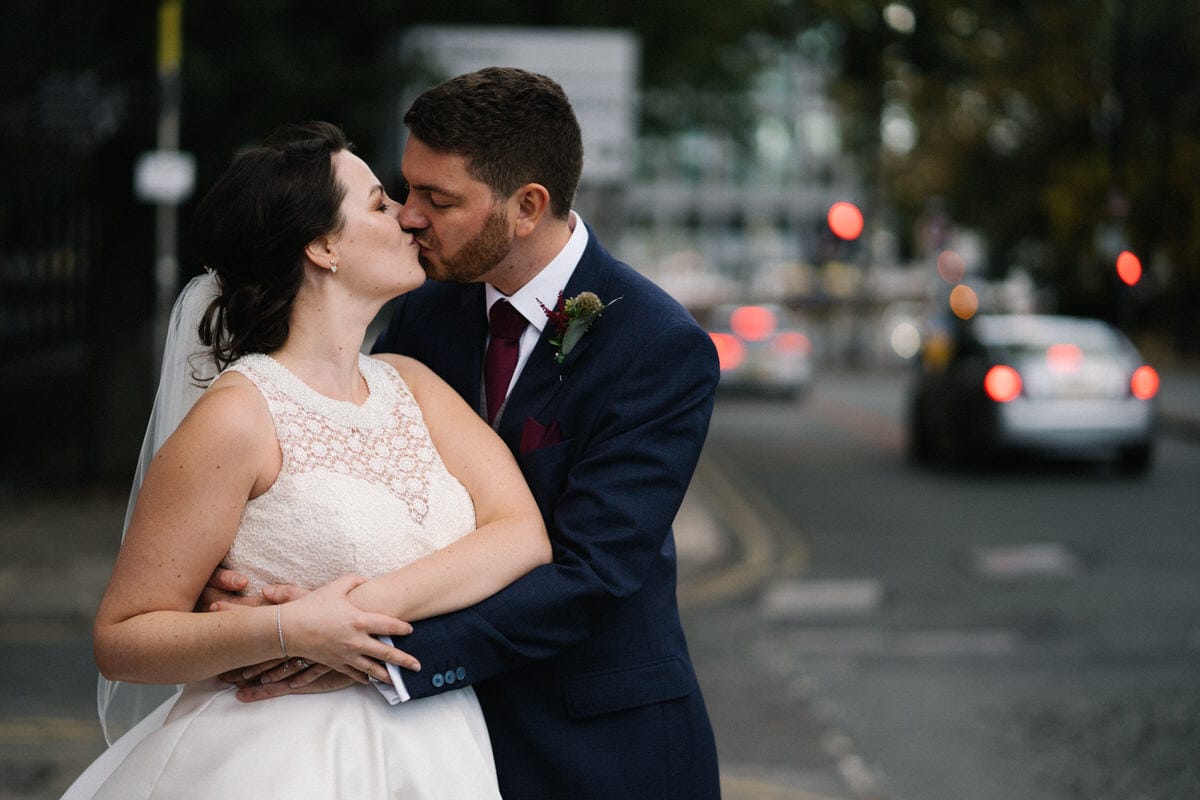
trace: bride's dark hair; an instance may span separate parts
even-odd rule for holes
[[[269,353],[281,347],[288,336],[290,311],[302,282],[305,246],[321,236],[338,232],[345,222],[339,210],[345,191],[334,175],[332,154],[352,148],[341,129],[329,123],[317,121],[284,126],[273,133],[263,145],[240,153],[197,206],[192,223],[192,243],[200,262],[217,274],[219,293],[203,315],[199,327],[200,341],[210,348],[219,370],[248,353]]]

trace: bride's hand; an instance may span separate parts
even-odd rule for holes
[[[386,669],[381,662],[387,662],[415,671],[420,669],[419,662],[409,654],[376,639],[373,635],[403,636],[411,633],[411,625],[386,615],[362,611],[347,598],[348,593],[367,579],[349,574],[281,606],[281,621],[284,641],[289,654],[312,663],[322,664],[362,682],[369,676],[390,683]]]
[[[293,686],[291,682],[281,681],[269,683],[252,683],[240,686],[235,695],[240,702],[255,702],[291,694],[311,694],[335,691],[349,687],[365,680],[365,676],[356,679],[336,671],[328,670],[318,678],[301,686]]]
[[[231,670],[216,676],[220,680],[243,688],[253,681],[265,684],[286,678],[290,675],[294,676],[293,685],[302,687],[329,672],[329,668],[316,664],[304,670],[293,660],[285,661],[281,658],[271,658],[271,660]],[[266,603],[275,604],[298,600],[308,594],[308,590],[281,583],[263,587],[262,594],[251,597],[234,596],[228,600],[217,600],[208,610],[228,610],[244,606],[262,606]],[[226,571],[232,576],[239,573]],[[209,581],[210,588],[215,584]]]

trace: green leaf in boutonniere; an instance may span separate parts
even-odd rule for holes
[[[558,348],[555,357],[556,363],[561,363],[604,310],[622,298],[617,298],[605,305],[594,292],[586,291],[565,300],[561,291],[553,311],[538,301],[554,329],[555,334],[549,341]]]

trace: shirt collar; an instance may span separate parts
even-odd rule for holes
[[[554,259],[527,283],[511,296],[506,296],[489,284],[485,284],[486,303],[484,308],[489,311],[493,303],[500,299],[507,299],[540,333],[548,321],[540,303],[551,310],[555,307],[559,295],[565,288],[581,258],[588,242],[588,230],[582,219],[576,212],[571,211],[572,233],[567,243]]]

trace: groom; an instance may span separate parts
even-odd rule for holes
[[[554,559],[475,607],[419,623],[398,646],[420,659],[422,671],[403,675],[413,698],[474,684],[489,727],[502,793],[509,800],[717,798],[720,792],[713,735],[684,638],[677,607],[675,546],[671,526],[696,465],[710,419],[719,369],[711,342],[683,308],[641,275],[606,252],[571,206],[584,158],[578,122],[562,89],[549,78],[515,69],[491,68],[452,79],[421,94],[403,118],[410,131],[401,166],[409,191],[399,222],[416,237],[430,282],[394,303],[393,317],[373,349],[411,355],[431,367],[486,416],[513,450],[543,513],[554,547]],[[546,312],[588,291],[605,306],[581,338],[566,336]],[[282,683],[261,688],[261,697],[286,691]],[[586,300],[565,310],[586,317]]]

